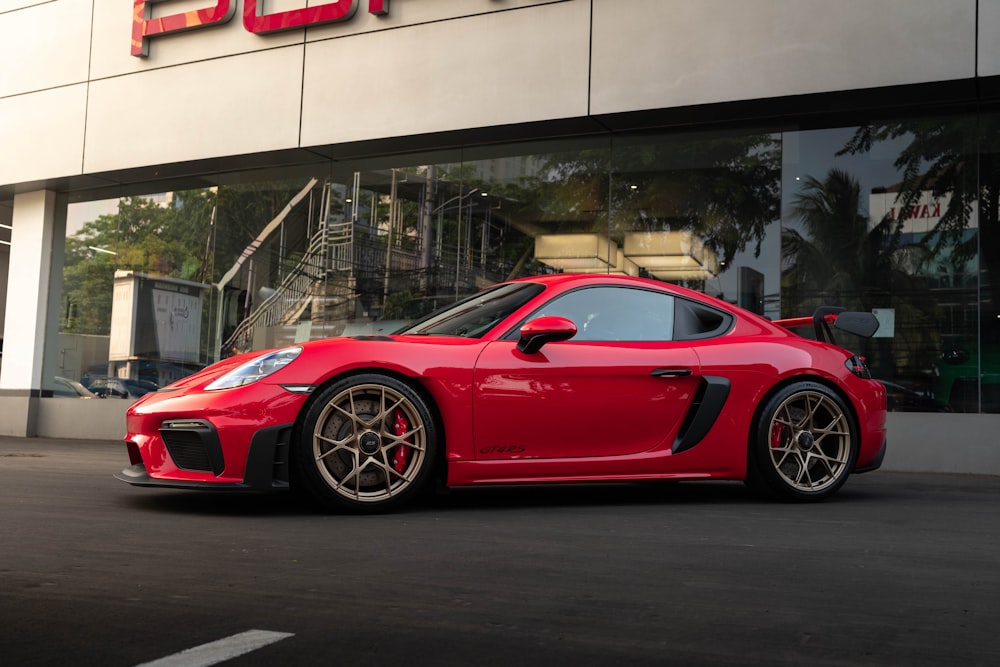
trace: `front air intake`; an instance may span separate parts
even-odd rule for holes
[[[203,420],[184,420],[163,423],[159,431],[169,455],[177,467],[184,470],[200,472],[210,472],[216,475],[221,474],[224,468],[224,461],[218,437],[214,427],[208,422]]]

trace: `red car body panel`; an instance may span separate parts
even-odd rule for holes
[[[305,343],[295,361],[251,385],[207,392],[205,385],[261,352],[228,359],[137,401],[128,411],[126,439],[133,464],[142,464],[149,482],[177,486],[246,485],[253,438],[266,429],[286,429],[290,433],[315,394],[293,392],[287,387],[319,388],[347,374],[372,371],[394,375],[419,388],[438,415],[448,485],[661,479],[744,479],[747,475],[748,449],[759,407],[778,386],[793,380],[812,379],[834,389],[850,405],[860,438],[856,469],[878,467],[885,443],[885,392],[880,383],[854,375],[844,363],[853,356],[846,350],[800,337],[763,318],[711,297],[659,282],[609,276],[558,275],[524,279],[546,285],[543,291],[479,338],[414,335],[343,337]],[[519,351],[516,332],[536,308],[564,291],[595,284],[636,286],[700,302],[734,315],[733,324],[724,334],[700,340],[657,342],[550,342],[533,354]],[[184,469],[172,460],[162,434],[164,423],[199,419],[215,428],[224,461],[221,472]],[[728,394],[712,424],[694,446],[678,451],[677,438],[704,378],[716,378],[728,385]]]

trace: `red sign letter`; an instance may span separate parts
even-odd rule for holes
[[[260,15],[257,9],[258,0],[245,0],[244,9],[244,25],[247,30],[256,34],[263,34],[299,28],[311,25],[342,21],[352,18],[357,9],[358,0],[336,0],[312,7]]]
[[[164,16],[156,19],[151,18],[151,6],[157,0],[134,0],[134,8],[131,50],[132,56],[148,57],[148,38],[159,35],[224,24],[231,20],[235,13],[235,0],[217,0],[214,7]]]

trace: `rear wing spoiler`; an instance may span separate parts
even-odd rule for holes
[[[847,311],[843,308],[826,306],[817,308],[811,317],[804,317],[781,319],[772,322],[787,329],[793,329],[811,325],[814,327],[816,340],[827,342],[835,344],[832,327],[866,338],[872,337],[879,328],[879,321],[873,313]]]

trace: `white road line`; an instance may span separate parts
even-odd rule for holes
[[[169,656],[143,664],[136,667],[208,667],[242,655],[287,638],[294,634],[259,630],[251,630],[180,652]]]

